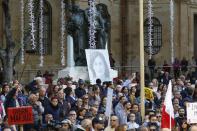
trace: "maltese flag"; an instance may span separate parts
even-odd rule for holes
[[[162,115],[161,128],[165,128],[172,129],[170,128],[174,127],[175,123],[174,118],[174,111],[172,103],[172,84],[170,80],[168,87],[165,98],[163,107],[162,108]]]

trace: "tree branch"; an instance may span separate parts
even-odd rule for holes
[[[14,49],[15,48],[15,44],[12,37],[11,26],[11,20],[9,10],[9,0],[3,0],[2,4],[4,13],[5,15],[5,30],[6,42],[6,46],[7,50]]]
[[[19,62],[19,61],[21,57],[21,50],[22,52],[21,48],[19,49],[18,50],[14,58],[14,64],[12,65],[14,65]]]

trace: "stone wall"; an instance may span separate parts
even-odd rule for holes
[[[175,2],[175,15],[174,36],[175,56],[181,59],[184,55],[190,60],[194,53],[194,32],[193,28],[194,14],[197,14],[197,3],[193,0],[185,0],[181,1],[177,0]],[[60,14],[61,9],[60,6],[60,1],[56,0],[47,0],[51,4],[52,10],[52,54],[44,57],[44,68],[39,68],[39,56],[34,55],[26,56],[26,65],[22,65],[18,64],[15,69],[22,71],[23,69],[27,70],[36,69],[34,70],[40,69],[43,70],[55,68],[62,68],[60,61],[60,25],[61,27]],[[139,3],[135,0],[128,0],[128,19],[127,23],[128,31],[128,43],[127,52],[127,62],[128,66],[139,66],[139,20]],[[169,7],[169,0],[153,0],[153,5],[154,17],[157,17],[160,21],[162,25],[162,46],[159,53],[154,56],[155,60],[156,60],[158,65],[163,64],[163,60],[170,62],[171,58],[170,43],[170,28],[169,24],[170,20]],[[111,16],[111,51],[116,61],[116,66],[121,66],[122,53],[121,35],[121,31],[120,0],[116,0],[113,5],[109,0],[99,0],[98,2],[104,3],[108,6],[108,10]],[[12,29],[13,35],[18,47],[20,46],[20,38],[21,34],[20,29],[20,4],[19,0],[10,0],[10,4],[12,24]],[[3,40],[3,24],[1,3],[0,1],[0,44]],[[147,17],[147,1],[145,0],[144,7],[144,19],[148,18]],[[84,9],[88,7],[87,2],[79,2],[81,8]],[[145,52],[145,64],[147,64],[148,56]],[[32,77],[35,73],[31,75]],[[66,57],[66,50],[65,55]]]
[[[174,25],[174,45],[175,57],[182,59],[184,55],[189,61],[194,54],[194,29],[193,31],[194,25],[193,23],[194,19],[194,14],[197,14],[197,4],[192,1],[193,2],[187,1],[175,1],[175,7],[174,14],[175,18]],[[157,62],[158,65],[162,65],[164,60],[167,60],[169,64],[171,61],[171,55],[170,34],[170,17],[169,2],[168,0],[164,0],[156,1],[153,0],[153,7],[154,17],[155,17],[159,19],[162,25],[162,46],[159,53],[153,56]],[[139,66],[139,19],[138,2],[130,2],[129,5],[129,17],[128,15],[129,20],[129,24],[128,24],[130,32],[129,31],[129,35],[128,56],[128,65],[137,66]],[[145,20],[148,16],[147,3],[145,1],[144,6],[144,18]],[[146,52],[145,54],[145,64],[147,65],[148,58],[148,54]]]
[[[3,16],[2,5],[2,1],[0,0],[0,46],[2,46],[3,38]]]

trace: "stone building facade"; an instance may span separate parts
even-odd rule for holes
[[[97,1],[105,4],[108,6],[108,10],[111,16],[111,38],[110,49],[116,62],[116,66],[137,66],[131,70],[137,70],[140,62],[139,57],[139,5],[138,0],[116,0],[112,3],[107,0],[97,0]],[[182,59],[184,55],[189,61],[193,55],[197,58],[197,15],[197,0],[174,0],[175,5],[174,12],[175,12],[174,17],[174,37],[175,57]],[[17,64],[16,69],[19,73],[16,78],[22,77],[24,81],[28,80],[34,76],[37,70],[52,70],[56,72],[59,69],[66,68],[61,66],[60,42],[61,14],[61,4],[59,0],[44,0],[50,5],[51,11],[51,54],[45,55],[44,60],[44,67],[40,68],[39,65],[39,55],[30,55],[26,54],[25,59],[25,65]],[[171,59],[170,40],[170,17],[169,0],[152,0],[153,6],[154,17],[159,21],[162,29],[161,34],[161,45],[159,51],[153,57],[155,58],[157,65],[162,65],[164,60],[167,60],[169,64]],[[20,28],[20,0],[10,0],[11,17],[12,29],[14,40],[18,43],[18,47],[20,47],[20,39],[21,35]],[[3,32],[4,28],[4,24],[2,6],[2,2],[0,2],[0,43],[5,43],[5,37]],[[84,9],[88,7],[87,0],[80,0],[79,2],[80,8]],[[144,0],[144,22],[148,16],[147,11],[147,0]],[[29,13],[25,12],[25,25],[27,25],[28,18],[28,14]],[[145,64],[147,64],[149,54],[145,53]],[[4,47],[4,44],[0,45]],[[27,0],[25,2],[27,5]]]

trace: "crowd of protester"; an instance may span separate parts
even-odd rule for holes
[[[197,75],[196,65],[188,69],[189,63],[184,66],[178,63],[176,59],[172,70],[168,65],[165,61],[163,68],[155,70],[150,63],[151,69],[151,75],[146,81],[146,87],[152,89],[154,98],[145,100],[145,116],[143,120],[140,111],[140,78],[139,73],[133,73],[127,77],[121,78],[116,78],[111,82],[103,82],[99,79],[96,80],[96,84],[92,85],[87,81],[80,79],[77,81],[73,81],[71,77],[63,78],[59,79],[55,84],[53,81],[53,76],[47,72],[43,75],[40,71],[33,81],[23,86],[17,79],[10,83],[3,83],[0,95],[0,110],[1,130],[8,131],[15,131],[19,129],[18,125],[8,125],[7,109],[11,107],[32,106],[33,110],[33,117],[34,121],[33,124],[27,124],[23,125],[24,131],[101,131],[155,131],[161,131],[161,111],[169,81],[172,80],[173,94],[173,98],[172,100],[174,109],[175,121],[175,127],[171,130],[180,131],[197,131],[197,125],[187,123],[186,102],[197,102],[197,92],[196,73]],[[112,113],[110,117],[106,117],[105,113],[106,109],[107,95],[108,88],[113,88]],[[156,62],[152,62],[155,66]]]

